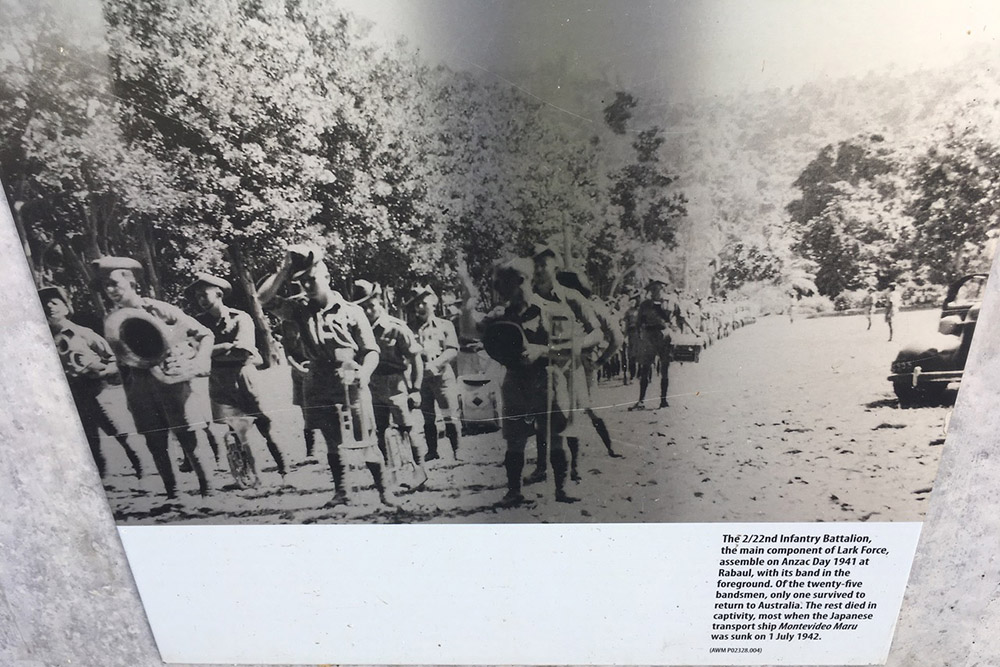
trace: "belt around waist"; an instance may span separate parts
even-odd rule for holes
[[[373,373],[373,376],[384,376],[401,375],[405,373],[405,367],[401,368],[385,368],[377,367]]]

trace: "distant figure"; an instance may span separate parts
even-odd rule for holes
[[[639,331],[637,325],[638,309],[642,294],[637,290],[632,290],[629,295],[629,305],[622,318],[621,325],[624,334],[622,347],[623,367],[623,384],[627,385],[636,378],[638,370],[635,354],[639,338]]]
[[[652,278],[647,287],[649,297],[640,304],[637,316],[637,328],[639,332],[639,339],[636,348],[640,392],[638,402],[629,408],[630,411],[645,409],[644,399],[652,378],[655,362],[660,361],[660,408],[668,407],[669,369],[671,349],[671,333],[675,319],[674,311],[666,297],[667,278]]]
[[[891,283],[888,289],[885,319],[889,328],[889,341],[893,341],[893,322],[897,313],[901,307],[901,292],[896,289],[896,283]]]
[[[865,312],[867,320],[867,330],[871,330],[872,324],[872,317],[876,308],[877,298],[876,300],[874,289],[868,288],[866,295],[862,302],[862,306]]]

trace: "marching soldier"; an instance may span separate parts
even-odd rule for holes
[[[888,341],[892,342],[893,336],[893,324],[902,305],[901,291],[897,289],[896,283],[891,283],[888,288],[886,299],[886,303],[885,320],[889,329],[889,336]]]
[[[597,374],[607,361],[617,354],[622,345],[622,335],[611,314],[605,306],[592,298],[592,292],[585,276],[575,272],[562,272],[557,275],[560,284],[579,293],[588,300],[599,323],[603,341],[586,354],[582,355],[582,363],[589,395],[591,399],[597,386]],[[618,459],[621,455],[614,451],[608,429],[604,420],[595,413],[592,405],[588,402],[582,406],[610,456]],[[571,449],[571,470],[577,470],[576,451]]]
[[[114,352],[105,339],[92,330],[71,321],[72,307],[64,290],[57,286],[48,286],[37,290],[44,309],[84,431],[99,473],[102,478],[106,475],[106,462],[101,449],[99,428],[116,439],[122,447],[138,478],[142,479],[142,465],[136,453],[131,447],[126,435],[115,425],[101,401],[101,397],[109,388],[108,381],[118,375]]]
[[[568,392],[565,373],[550,366],[548,358],[551,351],[558,356],[563,350],[553,349],[552,327],[553,319],[546,302],[533,294],[531,287],[533,270],[529,259],[517,259],[498,267],[494,279],[494,287],[506,304],[485,317],[477,326],[483,333],[483,344],[490,356],[504,365],[506,370],[501,388],[503,408],[502,433],[507,446],[504,460],[507,482],[507,493],[500,502],[501,506],[512,507],[523,503],[522,478],[527,440],[535,433],[549,433],[557,502],[570,503],[579,500],[566,494],[565,486],[568,464],[562,433],[567,424]],[[471,319],[472,315],[468,302],[462,316]]]
[[[867,324],[866,330],[870,330],[872,325],[872,317],[876,309],[876,303],[877,301],[874,288],[868,287],[861,304],[866,316]]]
[[[419,488],[427,481],[427,474],[423,464],[424,444],[414,429],[415,421],[413,410],[421,403],[420,389],[423,379],[423,362],[420,346],[414,334],[403,321],[388,314],[380,299],[382,292],[380,287],[366,280],[359,280],[354,283],[352,302],[362,307],[370,323],[380,350],[379,362],[373,373],[370,386],[372,397],[378,442],[384,458],[388,461],[386,434],[391,422],[408,438],[417,474],[411,489]]]
[[[649,297],[639,305],[636,322],[638,333],[636,356],[640,386],[639,401],[628,410],[640,410],[645,408],[644,401],[647,389],[652,377],[654,363],[660,362],[660,408],[668,407],[667,395],[669,384],[668,374],[669,370],[671,339],[670,332],[676,314],[666,298],[667,283],[663,279],[653,278],[648,285]]]
[[[423,351],[424,369],[423,381],[420,389],[421,397],[421,409],[424,419],[424,434],[427,446],[427,453],[424,460],[429,461],[440,458],[438,451],[438,432],[436,420],[437,412],[441,411],[446,436],[452,448],[453,455],[457,460],[460,447],[460,429],[457,416],[458,404],[457,379],[451,362],[458,356],[459,346],[455,326],[448,320],[435,316],[434,310],[439,301],[437,296],[429,287],[418,290],[410,302],[414,307],[418,324],[417,339]]]
[[[632,291],[629,295],[629,304],[622,318],[622,326],[624,337],[622,349],[623,353],[623,384],[627,385],[637,377],[637,364],[635,358],[639,335],[636,322],[638,314],[638,306],[640,302],[640,295],[638,291]]]
[[[263,305],[281,319],[292,322],[299,331],[299,340],[305,359],[303,366],[307,372],[303,384],[303,409],[307,428],[319,430],[326,441],[328,461],[335,486],[335,494],[326,507],[333,507],[349,503],[340,448],[355,448],[361,450],[383,505],[394,507],[397,501],[386,485],[382,455],[373,440],[370,444],[367,437],[374,429],[374,420],[370,413],[371,401],[368,386],[379,359],[379,350],[370,325],[361,308],[348,302],[330,284],[330,275],[323,258],[323,251],[315,246],[295,245],[288,248],[277,273],[264,281],[257,293]],[[282,287],[290,280],[300,284],[306,299],[288,299],[278,296]],[[351,434],[342,431],[343,420],[337,406],[359,412],[351,418],[353,430],[361,435],[350,441]]]
[[[197,273],[195,281],[186,288],[203,311],[195,318],[210,330],[214,336],[209,383],[209,393],[213,418],[216,422],[227,424],[235,434],[244,452],[249,452],[249,429],[254,423],[263,438],[281,476],[285,477],[286,471],[283,455],[271,435],[271,419],[262,411],[256,385],[256,366],[261,360],[255,344],[255,327],[249,314],[225,305],[224,299],[233,289],[227,280],[205,273]],[[252,458],[247,462],[251,477],[256,478]]]
[[[168,434],[173,432],[197,477],[201,496],[208,496],[211,491],[207,477],[197,456],[197,397],[192,388],[192,379],[209,371],[213,340],[211,332],[176,306],[140,295],[135,274],[143,269],[141,264],[133,259],[121,257],[104,257],[93,262],[101,288],[113,306],[105,322],[105,332],[116,354],[129,408],[138,431],[143,434],[169,499],[176,498],[176,482],[168,451]],[[150,333],[132,338],[133,331]],[[154,350],[157,355],[149,357],[143,353]]]
[[[540,244],[535,246],[533,258],[533,285],[535,293],[545,304],[552,314],[553,322],[550,336],[562,353],[561,359],[550,358],[549,363],[566,374],[566,382],[570,389],[570,429],[574,412],[581,407],[589,407],[589,395],[582,363],[582,355],[587,354],[603,340],[600,325],[589,303],[580,293],[559,284],[556,277],[557,271],[562,263],[558,253],[549,246]],[[538,454],[535,471],[524,481],[530,484],[545,480],[547,463],[545,436],[541,434],[538,439]],[[567,445],[571,453],[572,460],[576,461],[579,442],[575,430],[568,430],[566,434]],[[575,482],[580,479],[577,469],[571,468],[571,477]]]

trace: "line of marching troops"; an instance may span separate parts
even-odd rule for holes
[[[438,458],[439,420],[456,460],[462,449],[456,378],[452,363],[460,347],[454,323],[435,314],[439,299],[430,288],[419,288],[410,300],[416,317],[415,331],[387,311],[380,286],[366,280],[355,281],[349,300],[333,288],[322,249],[308,245],[288,246],[277,272],[261,282],[256,293],[264,307],[281,321],[280,335],[292,376],[293,402],[302,409],[307,457],[313,454],[317,430],[323,437],[335,493],[326,508],[350,503],[344,458],[365,463],[383,506],[397,507],[396,487],[418,492],[428,478],[425,463]],[[177,497],[176,473],[167,448],[172,432],[184,454],[179,471],[195,473],[202,497],[214,491],[197,452],[198,432],[204,430],[217,459],[219,446],[207,422],[224,425],[227,456],[236,484],[245,488],[260,484],[248,441],[253,428],[261,434],[280,476],[287,472],[283,453],[271,435],[271,421],[261,408],[256,367],[260,363],[251,316],[224,303],[232,285],[223,278],[199,272],[185,292],[199,310],[192,316],[177,306],[141,295],[138,279],[143,265],[129,257],[104,257],[92,263],[97,283],[110,308],[104,323],[105,337],[72,321],[72,304],[61,286],[41,287],[39,294],[99,472],[105,475],[100,429],[120,442],[138,478],[143,474],[141,461],[107,409],[108,386],[120,380],[137,433],[143,436],[169,500]],[[661,373],[660,406],[666,406],[672,335],[686,327],[708,340],[725,335],[736,318],[702,304],[668,296],[669,279],[650,279],[645,299],[636,294],[624,317],[618,317],[592,295],[585,275],[564,269],[558,251],[540,244],[531,255],[496,265],[492,285],[503,304],[485,314],[474,311],[471,284],[463,281],[458,322],[462,335],[478,338],[488,354],[506,368],[501,386],[507,491],[499,506],[523,504],[522,485],[546,481],[550,462],[557,502],[577,502],[567,491],[566,479],[579,480],[578,457],[585,415],[611,457],[618,457],[604,422],[589,403],[600,372],[639,378],[641,409],[654,371]],[[523,477],[526,447],[533,438],[538,450],[534,471]],[[410,471],[405,481],[395,474],[404,467]]]

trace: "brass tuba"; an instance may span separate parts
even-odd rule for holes
[[[118,356],[120,363],[133,368],[148,369],[155,378],[166,384],[174,384],[190,380],[202,374],[196,364],[198,349],[197,343],[141,308],[123,308],[113,312],[105,322],[106,338]]]

